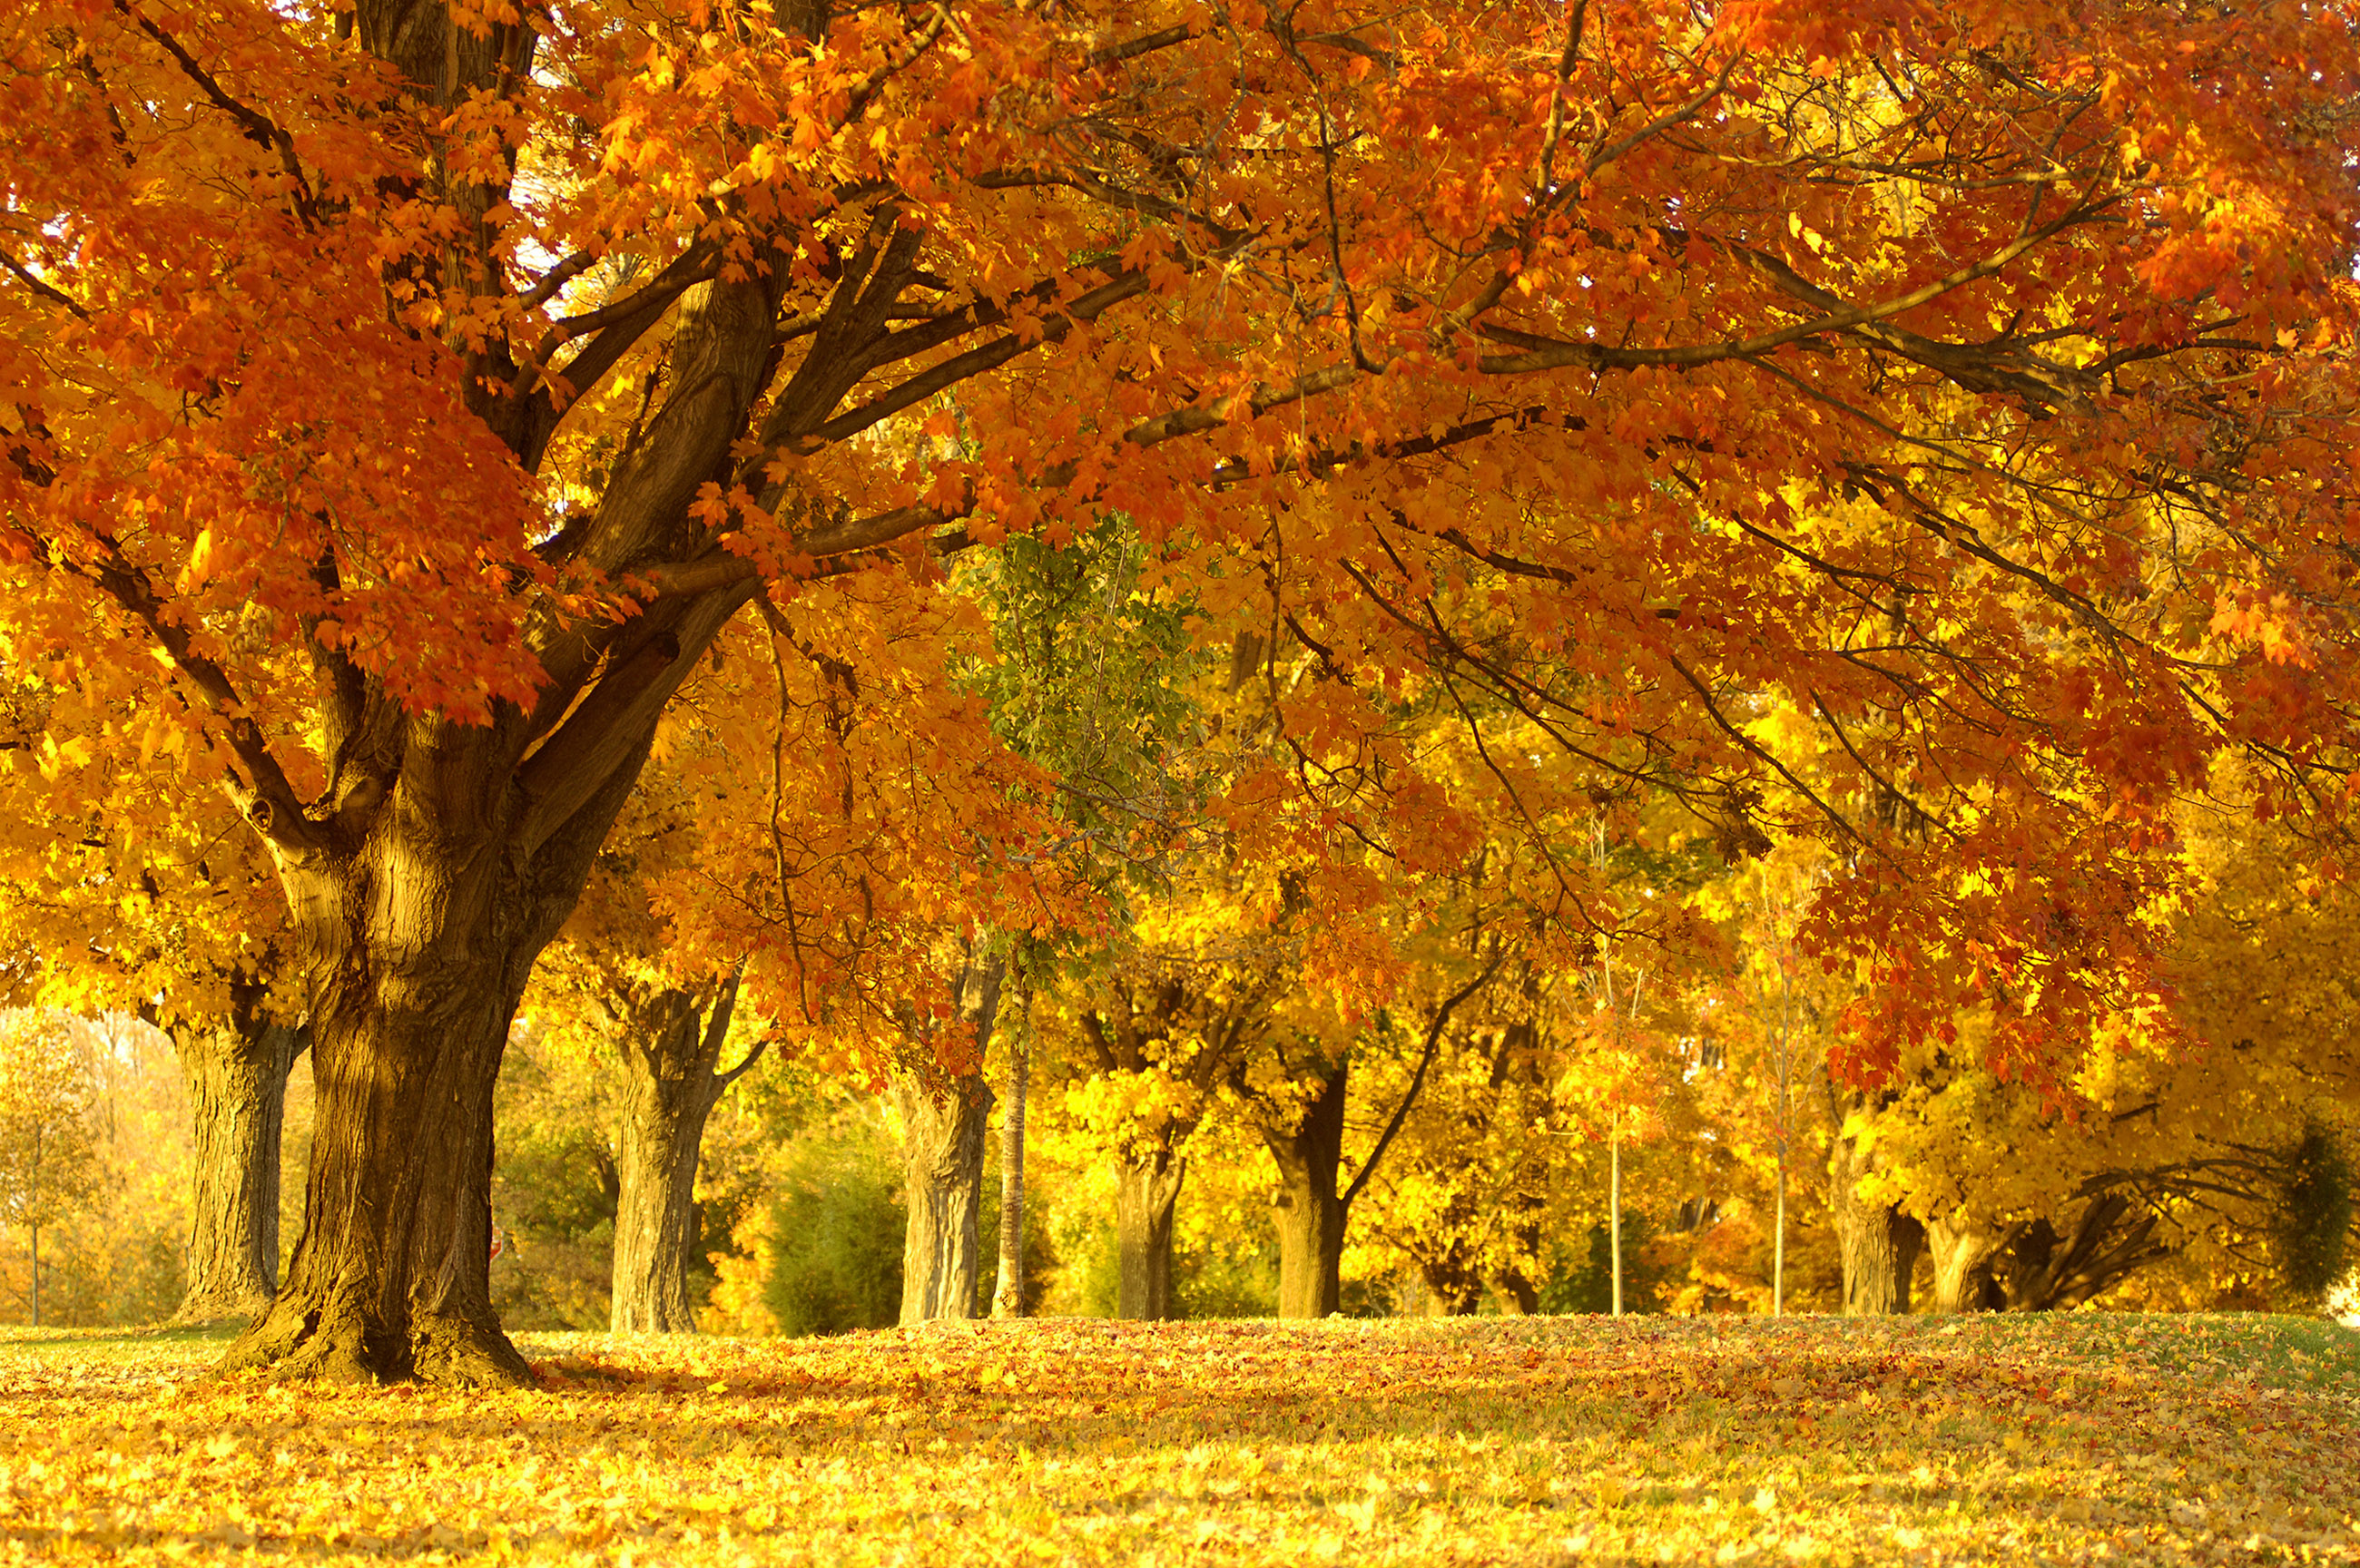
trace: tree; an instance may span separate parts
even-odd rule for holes
[[[192,1216],[188,1246],[187,1289],[172,1321],[190,1323],[257,1316],[267,1309],[276,1291],[279,1261],[279,1196],[286,1095],[289,1074],[308,1043],[304,1029],[269,1016],[267,983],[238,976],[227,979],[228,1007],[213,1028],[185,1024],[173,1037],[189,1090],[194,1126]]]
[[[1020,953],[1016,961],[1016,1015],[1011,1034],[1000,1149],[1001,1194],[997,1251],[997,1269],[989,1314],[997,1319],[1026,1316],[1032,1304],[1027,1295],[1024,1239],[1026,1150],[1025,1126],[1030,1086],[1032,1028],[1032,979]]]
[[[102,1175],[94,1121],[94,1086],[62,1017],[52,1012],[17,1010],[0,1017],[0,1216],[27,1229],[30,1253],[29,1316],[34,1326],[42,1322],[40,1236],[42,1228],[72,1213],[94,1194]]]
[[[908,1026],[914,1044],[925,1048],[931,1072],[898,1074],[892,1095],[902,1127],[907,1218],[900,1322],[907,1323],[975,1316],[980,1260],[979,1221],[989,1112],[993,1100],[977,1068],[996,1026],[1008,960],[1006,950],[972,938],[960,945],[950,973],[951,1018],[921,1020],[912,1009]]]
[[[193,1113],[195,1156],[184,1297],[173,1317],[181,1323],[257,1315],[268,1302],[277,1286],[282,1129],[287,1076],[308,1042],[287,966],[282,902],[255,846],[215,790],[144,776],[123,758],[86,749],[0,773],[0,811],[18,820],[55,823],[56,836],[0,839],[0,931],[26,954],[18,988],[26,998],[85,1010],[128,1009],[171,1033]],[[23,746],[85,698],[33,677],[0,681],[0,733]],[[119,707],[89,718],[122,723]]]
[[[1945,979],[1905,962],[1956,899],[1956,866],[2013,868],[1979,923],[2059,932],[2008,957],[2042,965],[2103,930],[2093,893],[2042,927],[2060,888],[2108,888],[2105,841],[2027,863],[2049,800],[2027,755],[2071,759],[2123,789],[2101,842],[2141,833],[2158,792],[2224,743],[2270,751],[2299,798],[2344,696],[2343,611],[2310,543],[2331,536],[2344,412],[2354,49],[2338,13],[1768,6],[1420,13],[1005,5],[756,7],[368,0],[333,15],[243,0],[196,12],[38,0],[0,24],[21,94],[1,136],[1,539],[13,657],[48,662],[139,721],[44,743],[178,747],[224,787],[273,859],[307,991],[321,1112],[303,1232],[277,1303],[230,1358],[345,1377],[527,1377],[487,1304],[491,1083],[531,964],[563,923],[682,683],[739,609],[894,545],[905,559],[1125,510],[1162,542],[1248,536],[1284,547],[1270,619],[1350,659],[1374,636],[1392,669],[1465,655],[1427,587],[1479,565],[1537,639],[1629,678],[1629,703],[1526,697],[1654,757],[1636,770],[1734,813],[1776,761],[1725,706],[1765,666],[1842,736],[1874,706],[1906,714],[1856,758],[1866,780],[1997,776],[2022,787],[1998,821],[1871,871],[1862,894],[1925,913],[1851,924],[1894,942],[1894,1031],[1946,1010]],[[1831,554],[1795,524],[1795,502],[1856,491],[1876,518]],[[1840,632],[1863,600],[1918,606],[1883,659]],[[2056,985],[2001,1050],[2048,1050],[2082,998]],[[2180,632],[2220,611],[2223,653],[2181,684]],[[2116,595],[2165,560],[2168,592]]]
[[[1877,1149],[1876,1192],[1922,1219],[1933,1258],[1937,1310],[2070,1308],[2169,1261],[2220,1285],[2289,1276],[2289,1250],[2274,1237],[2310,1163],[2333,1149],[2312,1138],[2322,1120],[2348,1117],[2359,1083],[2349,1032],[2349,890],[2288,876],[2300,854],[2286,827],[2245,817],[2251,800],[2234,774],[2223,775],[2210,801],[2191,800],[2180,810],[2181,884],[2166,917],[2174,990],[2169,1005],[2104,1020],[2078,1072],[2062,1084],[2003,1080],[1983,1061],[1987,1017],[1960,1018],[1951,1041],[1909,1057],[1885,1104],[1862,1117],[1861,1131]]]
[[[1188,1142],[1213,1106],[1216,1091],[1263,1030],[1284,972],[1253,934],[1229,928],[1235,912],[1214,888],[1201,900],[1182,895],[1146,911],[1124,940],[1099,955],[1104,971],[1069,978],[1076,1062],[1087,1075],[1067,1091],[1068,1111],[1112,1160],[1120,1317],[1153,1321],[1172,1317],[1174,1213],[1185,1179]]]

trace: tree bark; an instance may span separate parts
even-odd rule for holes
[[[1933,1265],[1933,1312],[1944,1314],[1989,1310],[1999,1303],[1991,1269],[1992,1258],[2010,1241],[2012,1231],[2007,1227],[1989,1228],[1961,1214],[1926,1222],[1926,1236]]]
[[[1878,1315],[1906,1313],[1910,1310],[1911,1276],[1924,1236],[1923,1226],[1896,1207],[1865,1202],[1856,1192],[1858,1182],[1873,1167],[1851,1138],[1838,1136],[1831,1154],[1830,1200],[1839,1243],[1843,1279],[1844,1315]]]
[[[1030,977],[1020,981],[1018,1027],[1011,1045],[1009,1095],[1003,1116],[1001,1145],[1001,1191],[998,1270],[991,1310],[994,1318],[1025,1317],[1031,1305],[1024,1294],[1024,1234],[1025,1118],[1028,1096],[1032,1020]]]
[[[2102,1192],[2089,1198],[2073,1216],[2069,1229],[2061,1232],[2045,1216],[2018,1227],[2005,1253],[1994,1261],[1993,1274],[2008,1310],[2022,1312],[2071,1308],[2092,1298],[2142,1267],[2169,1256],[2169,1249],[2157,1239],[2157,1216],[2121,1192]]]
[[[703,1135],[711,1112],[729,1086],[759,1058],[759,1044],[727,1073],[716,1071],[734,1011],[739,978],[735,972],[720,979],[707,995],[679,988],[663,990],[636,1012],[635,1028],[620,1040],[625,1085],[617,1161],[619,1186],[614,1236],[610,1331],[684,1334],[696,1329],[687,1282],[689,1261],[700,1239],[694,1192]]]
[[[604,740],[629,749],[553,824],[550,801],[515,785],[515,731],[406,718],[405,761],[385,798],[354,802],[350,831],[322,823],[298,849],[274,839],[309,990],[317,1114],[303,1230],[273,1306],[230,1347],[224,1367],[349,1381],[412,1378],[466,1386],[529,1385],[531,1368],[501,1331],[489,1298],[494,1083],[531,965],[577,902],[595,855],[645,762],[658,702],[630,735]]]
[[[903,1124],[907,1211],[901,1323],[973,1317],[979,1265],[979,1211],[990,1094],[979,1080],[961,1080],[940,1091],[906,1075],[895,1083],[896,1104]]]
[[[992,1096],[979,1075],[934,1086],[906,1073],[896,1079],[895,1098],[904,1127],[907,1223],[901,1323],[972,1318],[977,1311],[982,1178]],[[955,979],[959,1013],[975,1027],[978,1050],[989,1042],[996,1019],[1006,958],[981,954],[969,945]]]
[[[1119,1261],[1119,1318],[1132,1321],[1168,1321],[1175,1316],[1172,1296],[1174,1213],[1185,1176],[1185,1160],[1168,1149],[1157,1147],[1152,1152],[1119,1154],[1116,1160],[1116,1225]]]
[[[233,986],[232,1012],[210,1029],[174,1035],[193,1111],[193,1214],[188,1247],[188,1288],[170,1322],[188,1323],[257,1316],[268,1310],[278,1287],[279,1194],[286,1085],[292,1065],[309,1042],[302,1029],[261,1018],[254,1009],[261,998]]]
[[[1280,1189],[1273,1204],[1281,1254],[1277,1314],[1283,1319],[1321,1319],[1340,1309],[1340,1259],[1349,1209],[1337,1187],[1344,1132],[1349,1062],[1338,1062],[1320,1079],[1318,1091],[1291,1129],[1264,1130],[1265,1142],[1279,1167]]]

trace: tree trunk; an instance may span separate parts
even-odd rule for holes
[[[1419,1261],[1420,1272],[1438,1316],[1474,1316],[1480,1309],[1484,1288],[1483,1279],[1459,1248],[1455,1246],[1446,1254]],[[1525,1295],[1515,1295],[1513,1286],[1507,1287],[1524,1312],[1536,1309],[1537,1293],[1525,1285],[1533,1305],[1524,1306]]]
[[[170,1322],[187,1323],[257,1316],[267,1311],[277,1290],[281,1144],[287,1081],[292,1065],[308,1043],[303,1029],[261,1018],[249,1005],[239,1006],[235,985],[231,1015],[212,1029],[174,1036],[193,1109],[193,1218],[189,1240],[187,1290]]]
[[[1612,1290],[1611,1305],[1612,1316],[1619,1319],[1623,1313],[1623,1261],[1622,1239],[1622,1196],[1620,1122],[1618,1110],[1610,1132],[1610,1195],[1609,1233]]]
[[[1831,1156],[1830,1198],[1842,1264],[1844,1315],[1876,1315],[1906,1313],[1910,1310],[1910,1279],[1924,1236],[1923,1226],[1896,1207],[1869,1203],[1857,1196],[1857,1184],[1872,1167],[1851,1138],[1838,1136]]]
[[[1991,1260],[2010,1240],[2010,1229],[1981,1226],[1962,1214],[1926,1222],[1926,1236],[1933,1265],[1933,1312],[1945,1314],[1990,1310],[1996,1304],[1997,1289],[1991,1271]]]
[[[716,1071],[734,1010],[739,976],[731,973],[713,989],[709,1019],[705,996],[682,988],[661,991],[636,1016],[634,1030],[619,1042],[626,1074],[617,1164],[619,1183],[614,1236],[610,1323],[611,1332],[687,1333],[696,1329],[687,1282],[689,1261],[700,1240],[694,1193],[703,1136],[710,1113],[731,1083],[759,1059],[759,1045],[727,1073]]]
[[[2044,1216],[2016,1228],[2005,1253],[1994,1259],[1992,1275],[2009,1311],[2044,1311],[2074,1307],[2098,1295],[2138,1269],[2169,1255],[2169,1249],[2157,1239],[2158,1217],[2118,1192],[2099,1193],[2084,1203],[2064,1233]]]
[[[901,1323],[974,1317],[977,1312],[982,1179],[992,1095],[979,1076],[957,1080],[938,1088],[904,1074],[896,1081],[896,1102],[904,1127],[907,1224]],[[954,980],[960,1015],[974,1026],[978,1051],[989,1042],[996,1019],[1006,957],[987,957],[969,945]]]
[[[1001,1145],[1001,1192],[998,1271],[990,1315],[996,1318],[1025,1317],[1031,1304],[1024,1297],[1024,1236],[1025,1119],[1028,1096],[1031,1034],[1031,980],[1025,977],[1020,985],[1020,1015],[1011,1050],[1008,1103],[1003,1116]]]
[[[895,1099],[903,1124],[907,1214],[901,1323],[973,1317],[979,1265],[978,1224],[990,1094],[979,1080],[961,1080],[939,1092],[906,1075],[896,1080]]]
[[[517,783],[497,748],[517,743],[513,733],[407,718],[405,759],[385,796],[348,806],[355,829],[322,822],[297,849],[275,839],[308,988],[317,1114],[303,1228],[274,1304],[229,1349],[225,1370],[271,1367],[283,1375],[356,1381],[411,1378],[465,1386],[530,1385],[533,1373],[499,1326],[488,1292],[494,1082],[531,966],[577,902],[596,851],[637,779],[653,728],[652,708],[634,738],[601,740],[627,753],[578,797],[559,779],[540,797]]]
[[[1120,1154],[1116,1160],[1116,1225],[1119,1258],[1119,1319],[1136,1321],[1168,1321],[1175,1316],[1171,1292],[1173,1268],[1173,1217],[1185,1174],[1185,1160],[1160,1147],[1147,1154]]]
[[[1264,1138],[1279,1169],[1280,1190],[1273,1203],[1281,1254],[1277,1314],[1283,1319],[1321,1319],[1338,1311],[1340,1303],[1340,1259],[1349,1210],[1336,1185],[1343,1142],[1349,1062],[1338,1062],[1321,1082],[1319,1091],[1291,1129],[1277,1133],[1265,1128]]]

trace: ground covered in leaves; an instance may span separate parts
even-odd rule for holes
[[[1088,1321],[958,1325],[799,1341],[525,1336],[545,1388],[499,1396],[294,1387],[209,1376],[218,1336],[0,1333],[0,1562],[494,1560],[686,1565],[755,1563],[1332,1563],[2360,1562],[2360,1332],[2305,1319],[2075,1315],[2027,1320],[1492,1319],[1450,1323],[1120,1324]]]

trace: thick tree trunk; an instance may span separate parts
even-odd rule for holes
[[[1116,1225],[1119,1267],[1119,1318],[1134,1321],[1165,1321],[1175,1317],[1172,1297],[1174,1212],[1185,1176],[1185,1160],[1166,1149],[1144,1154],[1120,1154],[1116,1159]]]
[[[2122,1192],[2102,1192],[2085,1201],[2064,1233],[2045,1217],[2018,1227],[2005,1252],[1994,1261],[1993,1276],[2009,1311],[2039,1311],[2071,1308],[2094,1297],[2139,1269],[2170,1255],[2169,1247],[2157,1239],[2158,1217]]]
[[[683,989],[662,990],[637,1013],[632,1032],[620,1041],[625,1083],[617,1160],[619,1187],[614,1235],[610,1328],[613,1332],[689,1333],[696,1328],[687,1284],[689,1263],[700,1239],[694,1192],[703,1135],[711,1112],[731,1083],[759,1058],[759,1046],[727,1073],[716,1071],[732,1016],[738,981],[732,974],[712,989],[709,1018],[705,995]]]
[[[973,1317],[979,1265],[979,1213],[990,1094],[979,1080],[960,1080],[939,1091],[905,1076],[895,1083],[895,1101],[903,1125],[907,1213],[901,1323]]]
[[[407,757],[387,797],[349,808],[365,827],[279,855],[308,987],[316,1111],[303,1231],[275,1302],[231,1347],[224,1366],[350,1381],[413,1378],[462,1385],[530,1384],[531,1369],[501,1331],[488,1294],[494,1082],[531,966],[577,901],[594,857],[646,758],[651,713],[625,757],[585,794],[540,796],[509,785],[493,731],[410,720]]]
[[[1846,1315],[1906,1314],[1910,1309],[1911,1275],[1925,1235],[1922,1226],[1896,1207],[1863,1201],[1856,1192],[1858,1182],[1872,1168],[1849,1138],[1836,1138],[1830,1163],[1830,1202],[1837,1233],[1843,1276],[1843,1311]]]
[[[182,1324],[257,1315],[268,1309],[277,1290],[281,1146],[288,1073],[308,1042],[301,1029],[261,1018],[247,1006],[237,1007],[213,1029],[175,1036],[193,1112],[193,1217],[189,1239],[187,1290],[170,1321]]]
[[[1340,1303],[1340,1259],[1349,1209],[1337,1188],[1344,1130],[1349,1063],[1339,1062],[1321,1080],[1318,1092],[1291,1129],[1264,1132],[1265,1140],[1278,1166],[1280,1181],[1273,1209],[1281,1253],[1277,1313],[1283,1319],[1321,1319],[1338,1311]]]
[[[273,1364],[292,1375],[364,1381],[408,1377],[472,1385],[530,1381],[530,1367],[499,1329],[488,1294],[493,1088],[519,985],[494,989],[479,975],[480,962],[444,952],[410,989],[332,983],[322,988],[313,1022],[317,1111],[304,1232],[276,1303],[231,1349],[231,1368]]]
[[[936,1087],[905,1075],[896,1081],[896,1103],[904,1127],[906,1222],[901,1324],[976,1316],[982,1180],[992,1095],[979,1075]],[[989,1042],[996,1019],[1006,959],[979,953],[970,945],[954,979],[960,1015],[974,1026],[978,1051]]]
[[[2000,1303],[1990,1262],[2012,1236],[2010,1228],[1982,1225],[1961,1214],[1928,1221],[1924,1229],[1933,1265],[1932,1309],[1939,1314],[1990,1310]]]

